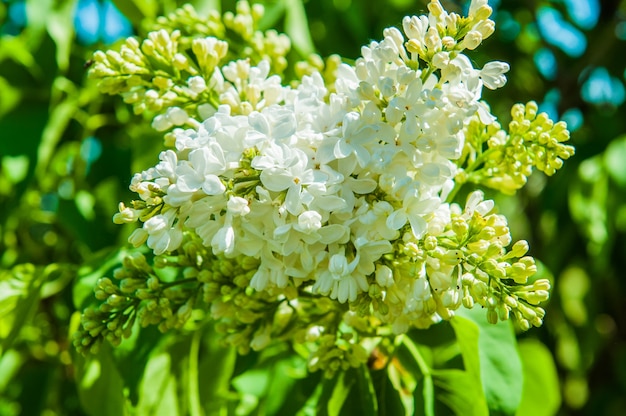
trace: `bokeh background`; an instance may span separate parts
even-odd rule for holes
[[[112,248],[124,244],[130,229],[111,223],[118,203],[133,198],[127,188],[131,174],[153,164],[163,139],[118,99],[102,96],[86,75],[92,51],[108,47],[126,36],[145,34],[145,22],[184,3],[176,0],[0,0],[0,415],[84,414],[76,392],[69,325],[74,312],[72,286],[82,269],[96,267]],[[519,336],[540,339],[552,352],[557,368],[561,393],[560,415],[626,415],[626,106],[626,0],[492,0],[497,30],[471,57],[479,66],[493,59],[511,63],[507,87],[484,95],[504,125],[512,103],[536,100],[551,117],[568,122],[577,154],[550,180],[537,173],[514,198],[492,195],[509,219],[514,239],[528,239],[532,253],[553,276],[554,288],[543,327]],[[337,53],[349,60],[358,57],[360,46],[381,37],[383,27],[400,25],[402,16],[427,12],[425,0],[267,0],[263,25],[298,34],[293,56],[312,48],[323,57]],[[234,9],[234,1],[201,0],[191,1],[199,11]],[[288,10],[305,10],[310,33],[290,20]],[[448,10],[464,12],[468,1],[441,1]]]

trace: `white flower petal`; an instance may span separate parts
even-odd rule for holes
[[[288,188],[294,184],[293,177],[290,173],[283,169],[277,168],[270,168],[262,171],[260,177],[262,184],[263,182],[264,187],[271,191],[275,191],[277,192],[282,191]]]
[[[214,175],[207,175],[202,185],[202,190],[208,195],[218,195],[223,193],[226,189],[224,185],[218,176]]]
[[[390,214],[387,219],[386,222],[387,227],[393,230],[398,230],[405,225],[407,221],[407,217],[406,213],[402,210],[397,210]]]

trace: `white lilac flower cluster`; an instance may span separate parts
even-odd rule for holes
[[[382,256],[393,254],[398,242],[416,243],[427,234],[438,236],[450,221],[450,207],[445,201],[458,169],[454,161],[460,157],[464,143],[464,127],[476,114],[485,125],[495,120],[481,99],[482,87],[497,88],[504,85],[508,64],[494,61],[477,70],[460,50],[474,47],[493,32],[486,1],[474,1],[469,12],[474,23],[462,41],[439,36],[440,26],[450,25],[454,18],[439,8],[437,1],[430,4],[431,15],[403,19],[404,36],[396,27],[384,30],[384,39],[362,48],[362,55],[353,66],[342,64],[338,70],[332,94],[319,74],[304,77],[298,87],[281,86],[279,76],[268,76],[270,64],[263,60],[255,68],[245,61],[232,62],[221,72],[215,70],[211,85],[225,102],[239,98],[231,86],[237,82],[260,98],[248,115],[232,115],[232,105],[221,104],[215,113],[193,129],[175,130],[175,150],[162,151],[159,164],[133,177],[131,188],[149,205],[159,209],[129,239],[136,247],[146,242],[156,255],[178,249],[187,230],[195,232],[215,255],[248,256],[261,260],[250,286],[259,291],[311,285],[310,292],[353,303],[375,278],[392,293],[399,273],[386,266]],[[412,291],[429,291],[429,280],[425,275],[415,276]],[[136,220],[143,211],[123,208],[117,220]],[[432,66],[419,68],[419,54],[432,55]],[[230,83],[225,85],[221,73],[229,74]],[[402,301],[407,305],[415,300],[407,295]]]
[[[201,296],[215,320],[241,352],[263,348],[273,338],[319,342],[310,359],[310,368],[334,369],[367,359],[356,333],[364,337],[406,332],[412,327],[425,328],[442,319],[449,319],[459,307],[483,306],[491,323],[514,316],[522,329],[541,325],[545,311],[537,305],[548,298],[549,283],[546,279],[527,280],[538,270],[524,240],[512,244],[506,220],[479,191],[470,193],[464,208],[451,201],[465,182],[514,191],[523,185],[534,166],[552,175],[573,152],[565,126],[538,114],[535,103],[514,106],[510,135],[502,129],[481,97],[483,87],[494,89],[504,86],[508,64],[495,61],[476,69],[463,51],[474,49],[495,30],[487,0],[472,0],[467,18],[445,11],[437,0],[430,1],[428,16],[405,17],[401,30],[386,28],[383,40],[366,45],[353,65],[339,64],[332,75],[305,64],[305,76],[295,80],[284,79],[271,59],[228,59],[228,43],[211,36],[177,41],[181,32],[160,30],[146,48],[129,39],[120,54],[100,53],[93,73],[100,78],[105,92],[119,93],[135,105],[143,106],[141,96],[155,95],[153,127],[166,133],[166,146],[155,166],[135,175],[129,188],[141,197],[127,207],[122,202],[115,223],[143,222],[128,239],[136,248],[146,244],[155,253],[155,264],[180,264],[183,279],[166,283],[148,266],[127,267],[118,273],[122,281],[118,287],[109,279],[98,283],[97,296],[106,303],[84,315],[83,330],[75,342],[86,350],[103,334],[118,342],[138,316],[142,325],[157,324],[162,330],[183,325]],[[285,56],[285,45],[274,32],[266,43],[261,35],[248,35],[270,56]],[[175,70],[150,78],[151,62],[172,54]],[[177,46],[186,42],[195,58],[187,59]],[[188,8],[174,16],[178,25],[191,15]],[[137,62],[136,74],[128,72],[124,59]],[[188,104],[161,106],[172,90],[172,101]],[[240,2],[239,11],[245,14],[251,10]]]

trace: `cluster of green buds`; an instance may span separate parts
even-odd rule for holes
[[[489,18],[492,12],[491,7],[485,2],[472,2],[467,16],[461,16],[455,13],[447,13],[439,2],[429,2],[428,7],[430,14],[439,22],[435,25],[428,27],[428,22],[424,16],[410,18],[410,26],[412,30],[419,31],[428,30],[423,42],[415,41],[422,36],[411,37],[406,46],[408,52],[419,54],[419,58],[427,62],[452,59],[465,49],[472,50],[477,48],[483,41],[494,33],[495,25]]]
[[[529,249],[528,242],[521,240],[511,245],[512,240],[505,217],[494,212],[493,201],[484,201],[481,192],[475,192],[469,195],[465,210],[453,203],[447,218],[434,219],[433,223],[442,221],[420,240],[413,239],[407,231],[397,243],[392,255],[385,256],[375,272],[375,281],[370,282],[368,291],[359,295],[355,302],[350,302],[350,308],[359,319],[364,319],[366,324],[359,323],[354,317],[350,319],[350,327],[362,328],[361,336],[382,336],[407,332],[411,326],[426,328],[439,321],[451,319],[460,307],[471,309],[477,305],[485,309],[489,323],[508,320],[513,317],[516,325],[522,330],[541,325],[546,311],[538,305],[549,298],[550,281],[536,277],[537,267],[534,258],[526,255]],[[377,328],[373,332],[365,328]]]
[[[498,122],[487,125],[483,124],[478,117],[472,119],[466,129],[466,144],[463,158],[459,160],[459,166],[465,166],[455,178],[458,183],[470,182],[495,189],[506,194],[512,194],[525,185],[529,176],[535,168],[550,176],[563,166],[563,161],[574,155],[574,147],[563,143],[569,140],[569,132],[564,121],[555,123],[544,113],[539,113],[537,104],[532,101],[524,105],[520,104],[514,105],[511,111],[512,120],[509,124],[508,133],[500,128]]]
[[[272,72],[279,74],[285,70],[288,64],[286,57],[290,50],[292,44],[287,36],[272,29],[263,32],[259,30],[259,23],[264,15],[264,7],[260,4],[251,5],[246,1],[241,1],[236,4],[236,13],[227,11],[221,16],[215,11],[210,12],[205,16],[199,16],[194,8],[190,5],[185,5],[166,16],[158,17],[155,27],[170,32],[179,31],[182,35],[182,49],[188,49],[190,40],[201,37],[213,37],[228,42],[228,53],[225,61],[248,58],[257,63],[264,59],[271,62]]]
[[[329,378],[338,370],[357,367],[367,360],[368,354],[358,341],[361,335],[353,323],[356,318],[352,318],[352,326],[345,324],[348,309],[329,300],[292,287],[289,291],[276,294],[254,291],[248,286],[259,262],[247,257],[231,259],[212,256],[200,242],[189,239],[178,252],[149,258],[137,251],[125,257],[121,266],[113,271],[112,278],[104,277],[99,279],[94,290],[96,302],[82,313],[80,329],[74,335],[74,347],[83,354],[96,353],[104,340],[116,347],[140,327],[155,325],[163,333],[173,330],[194,330],[208,319],[213,321],[224,345],[233,347],[241,354],[262,350],[275,340],[295,342],[300,354],[309,360],[309,370],[314,371],[322,369]],[[363,333],[367,332],[362,321],[361,326]]]
[[[290,41],[288,37],[273,30],[262,32],[258,30],[258,23],[264,12],[262,5],[250,6],[246,1],[237,2],[237,13],[227,12],[222,16],[214,12],[205,17],[199,17],[193,7],[187,5],[166,16],[158,19],[153,30],[141,42],[133,37],[128,38],[119,50],[96,51],[88,77],[98,80],[98,87],[102,93],[122,96],[125,102],[132,105],[136,114],[146,113],[155,119],[152,125],[159,131],[168,130],[175,126],[195,125],[193,118],[204,119],[214,112],[220,104],[230,102],[233,113],[247,114],[255,108],[255,104],[262,99],[263,91],[252,91],[241,81],[256,74],[250,74],[250,67],[263,62],[268,63],[267,73],[255,77],[282,73],[287,65],[286,56],[290,49]],[[232,95],[235,88],[236,99],[225,99]]]
[[[511,241],[510,233],[503,216],[491,212],[484,215],[477,208],[469,216],[466,209],[464,215],[454,214],[450,229],[453,233],[437,239],[437,246],[443,249],[442,257],[453,264],[458,261],[458,270],[462,296],[461,301],[464,307],[471,309],[476,303],[487,310],[487,320],[494,324],[499,320],[507,320],[512,312],[523,331],[529,329],[530,325],[539,327],[546,312],[537,304],[548,299],[550,284],[547,279],[538,279],[529,284],[529,278],[533,278],[537,271],[534,258],[526,255],[529,248],[528,243],[523,240],[516,242],[507,252],[507,247]],[[449,302],[441,299],[442,306]]]
[[[172,279],[167,277],[165,273],[159,273],[159,269],[149,265],[144,254],[137,252],[124,258],[122,266],[114,270],[113,279],[105,277],[99,279],[94,290],[96,300],[102,303],[87,307],[81,318],[81,328],[74,336],[74,344],[80,352],[96,352],[104,339],[115,346],[120,344],[123,339],[131,336],[135,322],[142,327],[157,325],[160,331],[165,332],[174,328],[181,328],[190,319],[195,304],[201,293],[201,286],[196,279]]]

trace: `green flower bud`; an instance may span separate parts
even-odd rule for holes
[[[423,244],[424,249],[429,251],[433,250],[438,247],[437,246],[437,241],[436,237],[429,235],[425,237]]]
[[[529,248],[528,242],[524,240],[518,240],[513,246],[510,253],[512,257],[514,257],[518,258],[523,256],[528,252]]]
[[[498,320],[498,314],[495,309],[488,309],[487,314],[487,321],[491,324],[497,324]]]
[[[511,310],[509,306],[500,304],[497,309],[498,314],[498,318],[502,321],[505,321],[509,319],[510,310]]]
[[[128,298],[124,296],[120,296],[113,294],[111,295],[110,295],[106,301],[107,304],[114,308],[119,307],[125,304],[128,300]]]
[[[534,290],[541,291],[548,291],[551,289],[551,285],[549,280],[547,279],[538,279],[533,283],[532,287]]]

